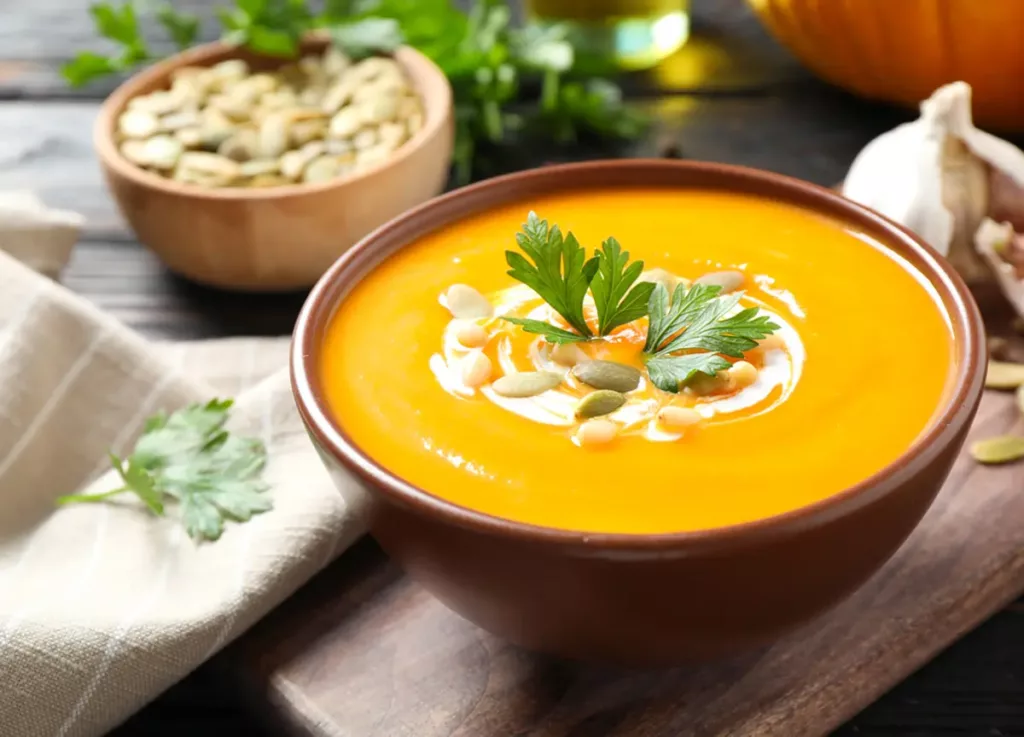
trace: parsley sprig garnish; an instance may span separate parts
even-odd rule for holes
[[[503,319],[521,326],[527,332],[543,335],[550,343],[578,342],[608,335],[616,328],[644,316],[647,311],[647,301],[655,285],[646,282],[635,284],[645,266],[642,261],[629,262],[629,255],[614,238],[607,239],[595,255],[587,260],[585,251],[571,232],[564,235],[557,225],[551,226],[531,211],[516,240],[520,248],[532,260],[532,264],[520,252],[506,251],[506,260],[510,268],[509,275],[531,288],[567,322],[572,331],[537,320],[509,317]],[[597,335],[584,318],[584,300],[588,290],[592,294],[598,319]]]
[[[224,428],[232,401],[215,399],[205,404],[193,404],[170,414],[159,413],[149,419],[131,454],[124,460],[110,453],[111,463],[123,482],[121,487],[102,493],[68,495],[58,499],[58,503],[99,502],[124,493],[134,493],[154,515],[164,516],[166,501],[171,500],[178,502],[182,521],[190,537],[197,541],[218,539],[223,531],[225,521],[245,521],[272,508],[267,485],[260,477],[266,461],[266,448],[258,439],[242,437],[232,434]]]
[[[675,393],[698,373],[712,375],[731,366],[724,356],[739,358],[780,327],[755,306],[733,313],[743,293],[721,294],[721,286],[698,284],[688,287],[679,284],[671,296],[663,283],[638,282],[644,267],[643,261],[629,262],[629,255],[614,238],[608,238],[591,259],[572,233],[563,234],[559,227],[539,218],[532,210],[515,240],[524,254],[506,250],[509,275],[533,289],[571,327],[571,331],[541,320],[507,317],[501,318],[556,344],[579,342],[607,336],[617,328],[646,316],[650,317],[643,355],[651,381],[660,389]],[[584,317],[584,300],[588,290],[592,295],[598,322],[596,334]]]
[[[737,306],[742,295],[737,293],[720,296],[721,286],[695,284],[689,288],[683,285],[677,285],[670,301],[668,290],[659,283],[652,292],[648,306],[649,320],[648,334],[644,350],[647,369],[652,382],[660,389],[675,393],[698,373],[712,375],[732,365],[722,355],[743,359],[745,352],[755,348],[758,342],[780,328],[766,315],[760,315],[758,307],[749,307],[729,317],[730,312]]]

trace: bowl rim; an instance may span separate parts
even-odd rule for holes
[[[581,551],[600,549],[647,554],[684,548],[689,552],[782,537],[845,516],[890,494],[935,463],[970,422],[981,396],[987,355],[984,348],[984,329],[980,312],[962,278],[945,259],[913,233],[885,217],[824,187],[775,173],[739,166],[705,162],[653,159],[627,159],[553,165],[500,176],[451,191],[410,210],[367,235],[335,262],[310,292],[295,325],[289,358],[292,388],[298,411],[315,444],[387,500],[414,512],[479,533]],[[951,325],[956,373],[945,399],[922,432],[899,457],[869,477],[816,502],[772,516],[714,528],[666,533],[612,533],[561,529],[505,519],[450,502],[396,476],[364,453],[333,419],[320,385],[316,340],[343,295],[335,295],[350,269],[363,267],[363,273],[347,284],[347,289],[411,239],[479,211],[528,196],[538,183],[563,182],[565,187],[535,188],[544,191],[601,187],[587,182],[599,172],[624,172],[631,169],[644,173],[672,169],[689,171],[694,178],[717,178],[735,185],[712,188],[751,193],[737,184],[759,187],[785,201],[859,225],[918,272],[934,289]],[[461,200],[483,200],[485,204],[473,211],[457,210],[442,217],[431,217]],[[405,240],[382,257],[375,254],[393,237]],[[491,199],[482,196],[496,190],[507,190]],[[696,186],[676,183],[681,188]]]
[[[93,146],[103,164],[135,184],[185,196],[199,196],[207,199],[233,201],[280,200],[357,184],[390,167],[400,164],[441,132],[452,116],[453,94],[448,78],[433,61],[411,46],[400,46],[392,55],[404,69],[421,68],[441,94],[420,94],[424,109],[424,125],[386,159],[357,172],[325,182],[292,184],[263,188],[207,187],[165,178],[131,163],[118,150],[113,135],[117,118],[141,89],[155,84],[161,88],[175,70],[187,66],[204,66],[231,58],[263,56],[217,41],[196,46],[162,60],[134,74],[120,84],[102,103],[92,128]],[[313,35],[302,40],[300,51],[318,50],[325,47],[328,41],[323,36]]]

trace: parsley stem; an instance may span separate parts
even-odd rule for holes
[[[560,76],[558,72],[549,68],[544,73],[542,81],[541,98],[541,109],[545,111],[552,111],[556,109],[558,104]]]
[[[129,491],[128,487],[123,486],[119,488],[105,492],[90,494],[78,494],[61,496],[57,500],[57,504],[62,505],[70,503],[83,502],[100,502],[112,496]]]

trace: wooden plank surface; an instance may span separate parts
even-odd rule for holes
[[[208,337],[233,334],[286,334],[304,295],[263,296],[232,295],[197,287],[170,275],[125,229],[100,180],[89,140],[91,121],[111,81],[78,91],[68,90],[58,76],[59,66],[77,49],[100,48],[87,21],[86,3],[79,0],[40,0],[19,4],[9,1],[3,6],[0,44],[0,188],[35,187],[49,204],[78,210],[88,216],[87,230],[64,277],[65,283],[150,336],[162,338]],[[687,93],[648,101],[659,118],[656,134],[626,154],[654,154],[673,143],[687,156],[759,166],[828,184],[839,180],[859,146],[909,113],[861,103],[815,82],[762,32],[741,0],[694,0],[696,39],[657,75],[636,75],[625,80],[627,91],[644,97],[662,91]],[[837,734],[879,737],[922,735],[1024,735],[1024,605],[1023,601],[1007,609],[847,723]],[[269,722],[251,715],[233,695],[240,662],[228,655],[201,669],[115,732],[116,737],[206,736],[280,734]],[[546,698],[571,683],[566,671],[551,667],[541,685]],[[578,724],[574,735],[584,736],[609,734],[607,723],[597,719]],[[174,0],[178,9],[194,9],[209,18],[213,0]],[[310,592],[337,585],[340,574],[332,568],[311,585]],[[594,154],[553,151],[530,162]],[[577,693],[601,682],[598,678],[574,682]],[[672,701],[671,689],[650,696]],[[207,25],[203,37],[213,37],[213,27]]]
[[[915,533],[881,572],[834,612],[760,652],[703,667],[634,673],[567,663],[528,654],[484,632],[452,613],[367,543],[258,625],[229,655],[269,698],[288,733],[301,737],[424,737],[496,735],[556,736],[594,733],[611,737],[697,737],[704,735],[811,737],[831,731],[1024,590],[1024,494],[1019,493],[1024,469],[983,467],[961,456],[943,490]],[[982,404],[972,438],[1020,430],[1024,423],[1011,395],[990,393]]]

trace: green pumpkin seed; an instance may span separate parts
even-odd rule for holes
[[[572,371],[573,375],[582,382],[597,389],[611,390],[624,393],[635,390],[639,385],[641,374],[638,370],[630,366],[612,361],[594,360],[577,364]]]
[[[998,436],[974,442],[970,447],[970,453],[977,462],[985,464],[999,464],[1011,462],[1024,458],[1024,436]]]
[[[620,392],[609,390],[598,390],[586,395],[579,403],[576,410],[577,417],[591,418],[609,414],[621,407],[626,401],[626,397]]]
[[[985,384],[986,388],[1001,389],[1014,389],[1024,384],[1024,364],[995,361],[990,361],[987,370]]]
[[[495,393],[505,397],[516,398],[523,398],[532,397],[554,388],[562,382],[562,377],[559,373],[544,371],[524,372],[506,375],[493,382],[492,387]]]

